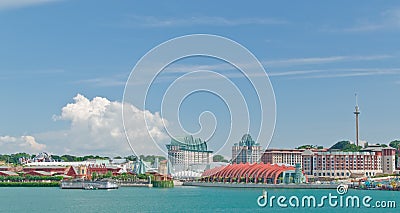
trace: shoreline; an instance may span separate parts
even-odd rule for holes
[[[60,186],[60,182],[0,182],[0,187],[58,187]]]
[[[184,181],[183,186],[189,186],[208,187],[212,187],[233,188],[261,188],[282,189],[335,189],[340,185],[338,184],[261,184],[249,183],[245,184],[229,183],[215,183],[193,182],[185,182]]]

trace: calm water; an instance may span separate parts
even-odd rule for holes
[[[259,189],[241,189],[219,188],[187,187],[176,187],[172,189],[142,188],[121,188],[117,190],[104,191],[102,190],[64,190],[57,188],[9,188],[5,187],[0,189],[0,212],[113,212],[269,212],[273,211],[284,212],[369,212],[400,212],[400,192],[382,191],[365,191],[351,190],[345,195],[357,195],[361,197],[367,195],[371,196],[374,200],[393,200],[397,202],[397,209],[359,208],[333,208],[329,207],[317,208],[280,208],[275,204],[273,208],[268,207],[262,208],[258,206],[256,200],[263,192]],[[293,195],[299,196],[312,195],[319,197],[331,193],[336,195],[336,190],[294,190],[272,189],[268,191],[268,196],[279,196],[284,195],[289,197]]]

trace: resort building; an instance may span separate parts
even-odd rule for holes
[[[396,150],[394,148],[390,147],[384,147],[386,148],[382,148],[382,160],[383,166],[382,164],[383,173],[386,174],[393,174],[396,170],[395,158],[395,154]]]
[[[30,167],[24,167],[22,171],[26,174],[35,175],[42,175],[46,176],[57,175],[61,175],[65,173],[66,169],[66,167],[62,166],[32,166]]]
[[[260,144],[255,142],[249,134],[245,134],[239,143],[235,143],[233,147],[232,148],[232,163],[237,163],[235,164],[244,163],[256,163],[260,161],[261,155],[261,148]]]
[[[388,147],[384,148],[375,146],[371,146],[358,152],[344,152],[338,151],[314,152],[310,150],[305,150],[302,154],[302,168],[305,174],[311,177],[343,178],[348,178],[357,176],[374,176],[378,174],[392,174],[395,170],[395,149]]]
[[[398,155],[397,160],[397,169],[400,170],[400,155]]]
[[[15,172],[11,171],[0,171],[0,176],[19,176],[19,174]]]
[[[297,164],[302,164],[302,154],[304,151],[304,149],[267,149],[263,154],[262,153],[261,162],[265,163],[276,164],[282,164],[295,166]]]
[[[257,163],[251,164],[247,163],[245,164],[239,163],[241,164],[232,164],[225,166],[218,167],[208,170],[203,173],[201,177],[201,181],[208,182],[235,183],[262,183],[266,184],[295,183],[303,183],[307,182],[306,175],[305,177],[301,170],[300,164],[297,164],[296,167],[283,165],[271,164]]]
[[[211,157],[212,151],[208,150],[207,146],[207,142],[202,140],[199,138],[193,138],[193,136],[185,136],[187,137],[171,138],[170,144],[166,145],[168,152],[168,159],[171,164],[173,174],[180,171],[204,171],[211,162]]]

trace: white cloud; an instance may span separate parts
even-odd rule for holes
[[[213,16],[203,16],[180,18],[163,18],[152,16],[126,16],[126,20],[124,21],[123,26],[127,26],[129,27],[133,26],[150,27],[169,27],[192,26],[206,25],[209,26],[228,26],[251,25],[269,25],[286,24],[287,22],[282,20],[271,18],[228,18]]]
[[[91,85],[101,87],[107,87],[124,86],[129,73],[123,73],[125,74],[120,74],[104,77],[96,77],[88,79],[80,80],[72,82],[75,84],[80,84]]]
[[[22,7],[35,5],[40,4],[48,3],[58,1],[60,0],[0,0],[0,9],[9,9]]]
[[[297,58],[286,59],[276,60],[268,60],[263,62],[264,65],[269,66],[292,66],[296,65],[313,64],[318,64],[333,63],[351,61],[369,61],[380,60],[394,57],[390,55],[375,55],[357,56],[345,55],[343,56],[337,56],[319,57]]]
[[[295,77],[298,78],[308,79],[311,78],[331,78],[352,77],[372,76],[393,75],[399,75],[400,73],[400,68],[351,68],[347,69],[328,69],[323,72],[325,73],[321,73],[312,75],[301,76]]]
[[[37,134],[36,137],[47,143],[49,151],[54,153],[87,154],[98,154],[111,156],[132,154],[127,141],[122,123],[122,103],[116,101],[112,102],[105,98],[100,97],[96,97],[91,100],[79,94],[74,97],[74,102],[68,104],[62,108],[61,115],[52,117],[58,122],[61,120],[70,122],[70,128],[66,130]],[[158,141],[168,142],[169,138],[163,131],[163,120],[158,113],[152,113],[148,111],[143,111],[132,105],[126,104],[125,106],[132,117],[124,121],[134,149],[139,154],[152,154],[161,153],[158,149],[154,149],[154,146],[147,146],[146,144],[152,143],[149,133]],[[144,112],[148,118],[149,132],[144,122]]]
[[[357,22],[353,25],[353,26],[345,28],[337,29],[334,28],[326,29],[323,31],[334,32],[356,32],[354,33],[361,32],[370,32],[384,30],[392,30],[399,29],[400,27],[400,9],[398,8],[394,8],[392,9],[386,10],[380,13],[380,14],[368,19],[364,18],[355,21]]]
[[[323,69],[298,69],[298,65],[314,65],[337,64],[345,62],[353,62],[376,61],[394,58],[396,56],[385,54],[380,55],[345,55],[321,57],[292,58],[282,59],[272,59],[262,61],[263,66],[267,67],[267,73],[269,77],[279,77],[302,76],[306,78],[314,78],[348,77],[355,76],[378,75],[397,74],[397,68],[370,68],[366,69],[360,68],[343,68],[333,69],[329,68]],[[240,73],[231,71],[236,69],[235,67],[227,63],[223,62],[224,63],[204,64],[174,64],[167,67],[163,70],[163,74],[156,79],[156,83],[172,81],[178,76],[191,71],[206,70],[218,72],[229,78],[243,78],[244,76]],[[128,75],[128,73],[124,74],[121,74],[109,76],[95,77],[91,79],[78,80],[72,83],[90,85],[98,87],[103,87],[124,86]],[[258,66],[258,64],[235,64],[239,67],[245,67],[248,71],[253,67]],[[203,80],[213,79],[216,75],[210,75],[209,77],[203,76]],[[195,78],[184,78],[187,80],[201,80],[197,77]],[[252,77],[259,77],[250,72],[246,73]],[[288,70],[278,71],[274,68],[284,68]],[[322,71],[325,75],[319,75]],[[296,69],[289,69],[293,67]]]
[[[36,153],[41,151],[45,151],[43,150],[46,149],[46,145],[44,144],[37,143],[35,137],[27,135],[27,136],[16,137],[10,136],[0,136],[0,150],[4,153],[12,153],[21,152]]]

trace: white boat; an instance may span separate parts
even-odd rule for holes
[[[78,179],[74,179],[76,180],[61,181],[60,184],[60,188],[63,189],[85,189],[89,190],[96,189],[118,189],[119,187],[119,185],[114,181],[107,180],[93,181],[89,181]]]

